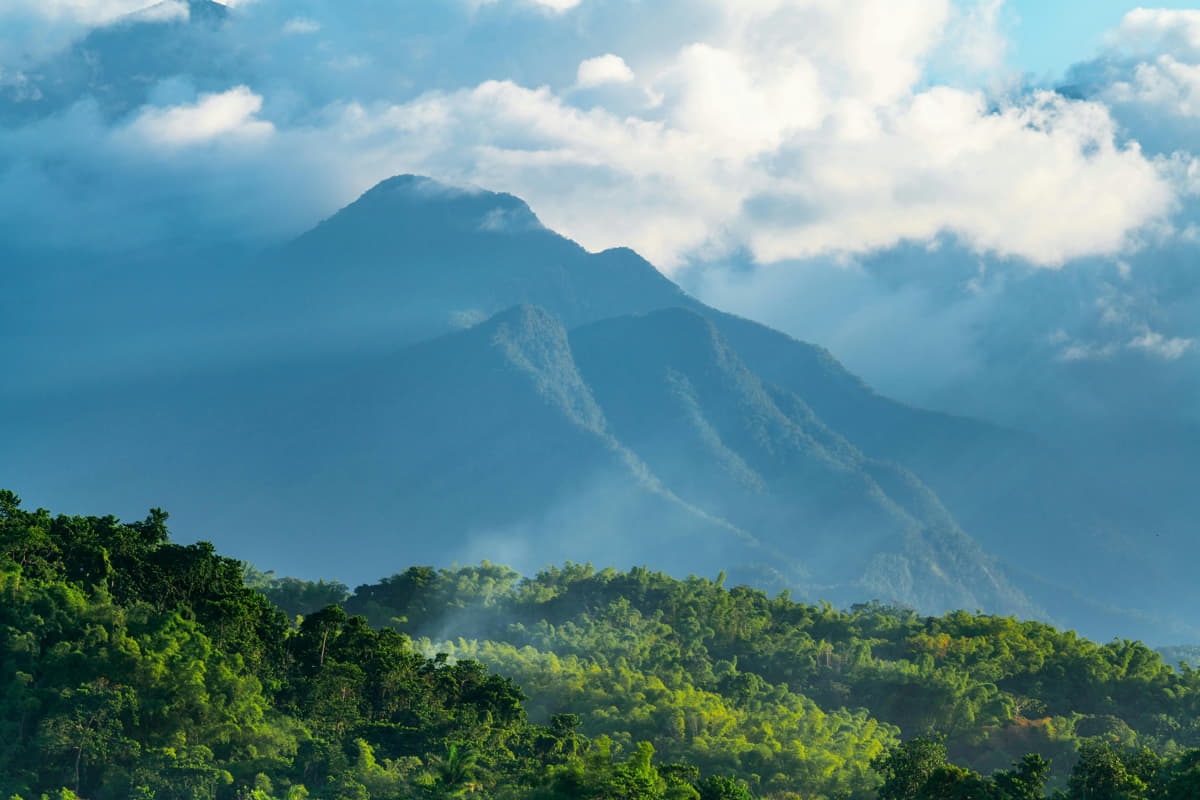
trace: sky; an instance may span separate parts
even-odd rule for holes
[[[1134,7],[1128,0],[1012,0],[1006,10],[1008,32],[1012,43],[1011,58],[1013,65],[1038,77],[1061,78],[1064,71],[1073,64],[1092,58],[1104,47],[1106,35],[1118,27],[1122,18]],[[1154,2],[1154,8],[1177,10],[1195,7],[1195,2]]]
[[[883,391],[911,402],[1026,426],[1051,425],[1082,408],[1102,417],[1195,416],[1200,405],[1200,289],[1194,269],[1200,214],[1200,13],[1180,6],[1014,0],[443,0],[383,4],[372,0],[240,0],[223,19],[195,0],[9,0],[0,9],[0,240],[9,250],[82,252],[78,264],[119,262],[129,254],[266,247],[304,231],[389,175],[410,172],[517,194],[550,226],[593,250],[630,245],[703,299],[821,344]]]

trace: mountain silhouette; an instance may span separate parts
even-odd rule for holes
[[[198,261],[156,277],[157,301],[138,322],[161,339],[153,369],[94,379],[87,391],[29,390],[10,409],[21,423],[8,439],[12,465],[0,477],[18,488],[31,475],[39,492],[133,512],[153,504],[173,510],[179,535],[214,539],[222,548],[283,572],[363,583],[413,564],[495,560],[529,570],[567,560],[649,565],[677,573],[718,574],[845,604],[876,599],[933,612],[962,607],[1053,619],[1101,636],[1132,629],[1166,640],[1193,635],[1173,611],[1193,590],[1151,554],[1141,555],[1155,586],[1111,588],[1132,562],[1118,537],[1095,540],[1106,507],[1091,497],[1085,470],[1025,433],[905,405],[878,394],[822,348],[698,302],[628,248],[592,253],[545,227],[526,203],[508,194],[452,187],[415,175],[386,180],[312,230],[247,262]]]

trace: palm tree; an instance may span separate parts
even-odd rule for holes
[[[477,790],[479,786],[475,779],[479,770],[476,755],[451,744],[448,748],[445,756],[430,755],[428,759],[428,768],[435,780],[435,784],[440,787],[447,797],[459,797]]]

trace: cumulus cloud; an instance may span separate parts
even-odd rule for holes
[[[168,22],[187,22],[190,18],[190,7],[181,0],[164,0],[126,16],[130,21],[153,22],[163,23]]]
[[[1116,81],[1105,92],[1106,99],[1115,104],[1140,103],[1159,107],[1168,114],[1181,117],[1195,117],[1200,115],[1200,65],[1182,63],[1167,55],[1161,55],[1151,63],[1140,63],[1135,66],[1129,79]]]
[[[125,15],[146,10],[160,4],[146,0],[9,0],[0,16],[35,15],[53,20],[78,22],[89,25],[104,24]],[[178,13],[177,6],[186,4],[169,1],[160,5],[166,6],[169,13]]]
[[[472,79],[438,88],[390,81],[434,66],[439,75],[458,57],[452,46],[430,49],[433,35],[477,36],[470,26],[502,24],[520,3],[494,2],[458,18],[445,9],[399,17],[394,31],[414,43],[396,63],[393,42],[373,40],[355,21],[354,3],[327,9],[319,2],[287,7],[278,0],[243,5],[221,32],[228,41],[253,38],[271,57],[232,63],[219,51],[212,76],[192,75],[209,93],[189,105],[136,102],[136,118],[117,123],[162,146],[188,145],[221,137],[288,139],[314,148],[295,168],[328,175],[336,164],[368,185],[394,169],[425,171],[437,177],[503,188],[526,196],[551,224],[593,248],[633,245],[669,269],[701,254],[745,247],[764,262],[841,252],[860,253],[950,233],[977,249],[1055,267],[1074,257],[1123,251],[1141,228],[1160,222],[1172,208],[1173,186],[1133,143],[1122,143],[1104,105],[1040,93],[995,104],[980,91],[921,85],[922,70],[950,34],[994,31],[999,7],[993,0],[956,6],[947,0],[705,0],[693,9],[689,40],[636,38],[633,29],[665,30],[675,23],[681,4],[644,5],[627,0],[549,3],[558,11],[578,6],[580,27],[596,26],[596,41],[615,45],[607,54],[574,61],[574,80],[557,80],[553,62],[573,53],[497,54],[530,62],[520,78]],[[615,96],[584,109],[573,104],[569,89],[636,82],[658,102],[631,106]],[[350,17],[352,33],[314,21]],[[637,76],[617,52],[630,53],[645,67]],[[558,18],[525,24],[554,30],[568,24]],[[314,65],[325,73],[305,84]],[[328,197],[347,199],[336,187]]]
[[[962,7],[957,7],[948,35],[950,42],[948,54],[952,62],[974,73],[986,73],[1002,68],[1009,49],[1009,41],[1005,31],[1003,17],[1005,9],[1005,0],[978,0],[978,2]]]
[[[1090,342],[1084,341],[1073,341],[1067,333],[1060,329],[1052,341],[1063,344],[1060,354],[1061,360],[1069,362],[1076,361],[1110,360],[1123,351],[1138,351],[1166,361],[1176,361],[1191,351],[1196,343],[1195,339],[1183,337],[1169,337],[1142,325],[1140,333],[1127,341]]]
[[[321,30],[321,25],[314,20],[303,17],[296,17],[287,21],[283,27],[283,33],[287,35],[299,35],[312,34]]]
[[[1047,91],[998,110],[988,110],[983,95],[940,87],[924,92],[880,119],[878,129],[853,138],[821,132],[799,147],[798,157],[807,168],[750,202],[763,223],[748,231],[755,252],[767,261],[810,256],[839,249],[861,252],[886,248],[906,239],[929,240],[944,232],[955,233],[980,251],[1021,257],[1039,265],[1056,266],[1080,256],[1120,252],[1127,244],[1130,233],[1167,214],[1175,198],[1170,184],[1134,145],[1117,145],[1115,127],[1103,105],[1070,101]]]
[[[1178,360],[1191,350],[1197,344],[1195,339],[1180,337],[1168,337],[1158,332],[1145,328],[1141,334],[1129,342],[1128,346],[1135,349],[1141,350],[1166,360],[1171,361]]]
[[[582,0],[532,0],[538,5],[549,10],[560,13],[567,11],[579,5]]]
[[[1130,139],[1138,141],[1147,153],[1167,155],[1182,151],[1191,151],[1200,126],[1200,11],[1138,8],[1128,13],[1107,38],[1107,48],[1094,59],[1072,67],[1068,76],[1069,92],[1107,104]]]
[[[254,117],[260,99],[243,88],[217,94],[200,94],[176,105],[141,109],[115,127],[109,124],[94,101],[81,101],[65,112],[21,127],[0,130],[0,152],[21,154],[20,159],[0,161],[0,240],[10,246],[64,248],[109,253],[172,242],[183,246],[264,243],[292,234],[298,218],[320,219],[325,203],[317,195],[325,182],[309,174],[284,170],[284,165],[303,157],[302,143],[296,138],[265,148],[273,135],[270,125]]]
[[[492,81],[455,92],[425,95],[403,105],[363,108],[374,126],[438,119],[440,140],[453,148],[453,160],[420,145],[402,154],[438,175],[515,190],[545,208],[547,221],[595,248],[631,243],[668,268],[697,253],[733,242],[750,247],[759,260],[772,261],[838,251],[863,252],[953,232],[979,249],[1055,267],[1074,257],[1122,251],[1137,230],[1162,219],[1172,207],[1172,186],[1134,144],[1118,144],[1116,126],[1103,106],[1042,93],[993,108],[981,93],[938,87],[914,92],[924,59],[951,18],[949,4],[914,3],[902,13],[869,0],[841,3],[766,1],[715,5],[720,22],[705,40],[662,55],[648,84],[661,101],[654,114],[639,116],[599,107],[583,112],[546,87],[531,88],[511,81]],[[615,55],[582,62],[575,81],[583,86],[633,78],[631,69]],[[572,197],[590,174],[598,184]]]
[[[1143,57],[1166,53],[1185,54],[1195,57],[1200,56],[1200,10],[1161,9],[1138,7],[1127,13],[1116,28],[1107,37],[1109,45],[1115,49]]]
[[[580,5],[583,0],[522,0],[523,3],[533,8],[554,14],[561,14]],[[476,9],[482,6],[494,5],[505,1],[503,0],[467,0],[469,8]]]
[[[611,54],[606,54],[601,56],[587,59],[581,62],[578,68],[576,83],[579,87],[588,88],[613,83],[629,83],[635,79],[635,74],[621,57]]]
[[[152,145],[170,147],[194,145],[224,137],[233,137],[249,140],[267,138],[275,131],[272,123],[255,118],[262,108],[263,100],[243,85],[222,93],[201,95],[196,102],[164,108],[146,108],[126,127],[126,132]]]

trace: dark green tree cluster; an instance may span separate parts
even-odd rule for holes
[[[1083,743],[1065,787],[1047,794],[1045,786],[1051,764],[1037,754],[1026,755],[1009,770],[1000,770],[987,777],[947,762],[945,743],[940,737],[917,737],[894,748],[875,763],[884,780],[878,792],[879,800],[1192,800],[1200,796],[1200,751],[1192,751],[1165,758],[1147,748],[1130,748],[1106,742],[1092,741]]]
[[[642,742],[624,752],[605,739],[590,740],[580,733],[578,716],[556,715],[543,725],[529,724],[518,687],[472,660],[422,656],[393,628],[375,629],[334,605],[310,612],[295,625],[261,593],[246,586],[244,565],[219,555],[207,544],[183,546],[168,541],[165,513],[153,511],[145,521],[124,524],[111,517],[71,517],[24,509],[11,491],[0,496],[0,797],[108,800],[353,800],[462,797],[609,798],[620,800],[698,800],[707,785],[697,769],[653,763],[653,746]]]
[[[208,544],[172,544],[161,510],[136,523],[23,510],[14,494],[0,491],[0,799],[377,800],[461,797],[561,800],[1172,800],[1200,797],[1200,751],[1196,751],[1200,674],[1185,665],[1176,671],[1138,642],[1099,645],[1039,623],[961,612],[933,618],[875,603],[840,611],[705,578],[676,579],[640,568],[622,572],[569,564],[528,579],[493,563],[447,571],[418,566],[350,593],[340,584],[275,577],[219,555]]]
[[[308,581],[292,577],[279,577],[273,571],[263,572],[250,565],[243,565],[243,578],[246,586],[265,595],[270,602],[290,617],[294,618],[307,615],[331,605],[341,605],[350,597],[351,591],[340,581]]]

